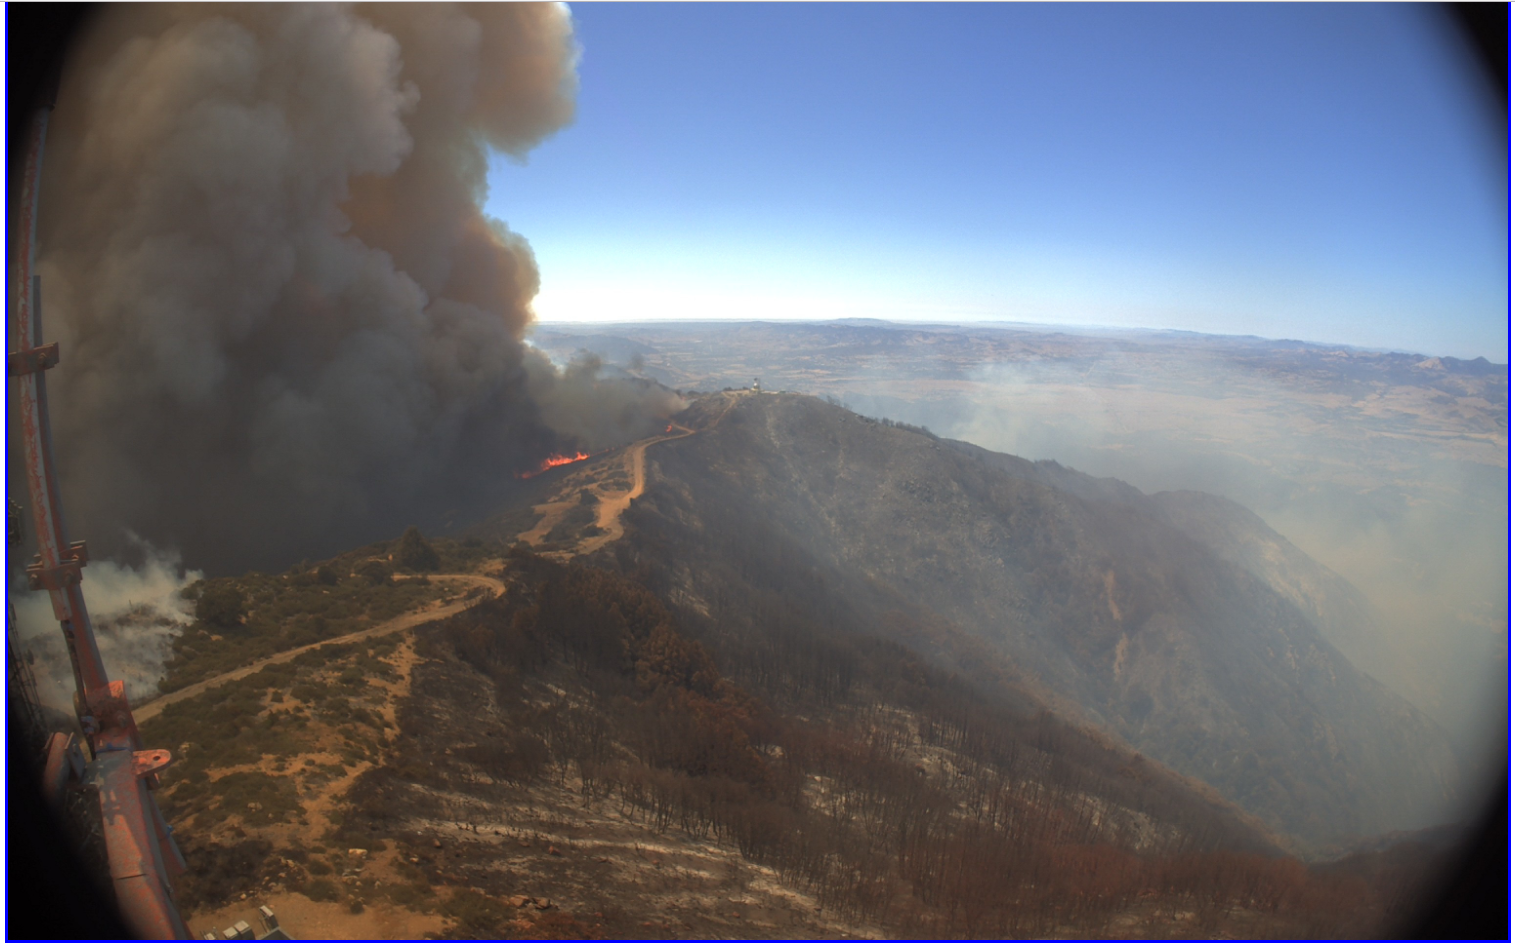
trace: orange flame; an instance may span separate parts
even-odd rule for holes
[[[543,460],[538,468],[532,471],[520,474],[520,478],[524,479],[533,477],[553,468],[588,459],[590,455],[578,451],[574,456],[560,455],[553,455]]]
[[[673,429],[673,425],[670,423],[665,430],[665,433],[671,433]]]

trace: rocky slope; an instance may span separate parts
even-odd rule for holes
[[[144,723],[144,739],[177,755],[158,796],[190,864],[175,893],[198,933],[272,904],[297,938],[918,938],[1361,938],[1397,932],[1438,866],[1419,857],[1311,867],[1281,853],[1272,834],[1202,783],[1183,777],[1097,729],[1069,724],[1013,666],[942,619],[869,579],[823,572],[758,529],[682,537],[683,562],[656,552],[677,538],[637,499],[623,539],[584,554],[438,542],[433,566],[489,572],[488,597],[440,619],[369,636],[328,626],[326,639],[234,679],[216,671],[248,661],[247,648],[310,632],[317,616],[376,623],[405,591],[447,589],[366,569],[405,552],[404,538],[280,574],[208,579],[198,591],[202,600],[235,588],[247,597],[247,617],[209,636],[189,636],[169,675],[203,682]],[[744,512],[731,508],[722,525],[738,527]]]
[[[655,552],[692,601],[717,605],[724,595],[709,564],[721,558],[741,558],[746,574],[809,572],[818,610],[836,609],[837,598],[894,598],[945,620],[942,655],[966,656],[976,649],[1146,754],[1211,785],[1305,849],[1360,835],[1431,824],[1445,818],[1457,795],[1458,767],[1443,734],[1413,706],[1352,666],[1297,603],[1176,526],[1163,504],[1126,485],[934,438],[920,432],[865,419],[834,405],[800,395],[723,395],[695,404],[681,420],[698,433],[648,450],[649,489],[628,514],[637,536],[658,538]]]
[[[1150,499],[1178,529],[1223,557],[1247,570],[1301,610],[1321,634],[1359,669],[1406,693],[1406,677],[1400,674],[1393,657],[1387,654],[1377,630],[1385,624],[1375,607],[1349,582],[1307,555],[1247,508],[1227,499],[1198,491],[1172,491],[1153,494]]]

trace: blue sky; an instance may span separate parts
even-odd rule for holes
[[[519,163],[501,155],[492,165],[487,209],[532,243],[543,275],[536,311],[544,321],[691,318],[990,320],[1156,327],[1295,338],[1505,361],[1508,344],[1508,157],[1481,111],[1480,89],[1454,44],[1420,8],[1402,5],[610,4],[572,6],[582,53],[577,120]]]

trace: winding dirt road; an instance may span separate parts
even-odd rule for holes
[[[632,470],[632,486],[623,493],[601,497],[598,504],[596,525],[603,532],[581,542],[576,553],[583,554],[590,553],[624,536],[624,528],[620,519],[631,503],[644,492],[646,480],[645,475],[645,456],[647,448],[655,444],[687,437],[696,431],[680,425],[673,425],[679,434],[667,434],[644,440],[633,445],[629,451]]]
[[[590,553],[622,537],[624,533],[621,517],[634,499],[641,496],[645,488],[645,457],[647,448],[655,444],[680,439],[696,433],[696,429],[673,423],[670,428],[678,430],[678,434],[667,434],[650,438],[634,444],[629,450],[632,468],[632,487],[625,492],[601,497],[598,505],[596,526],[603,532],[582,541],[575,550],[575,554]],[[719,416],[702,430],[713,428],[721,422],[745,393],[731,393],[725,408]]]
[[[604,482],[614,479],[605,469],[586,483],[582,478],[566,482],[554,499],[532,507],[539,519],[534,527],[516,535],[516,539],[533,547],[540,546],[566,515],[580,504],[580,492],[587,487],[594,495],[597,532],[592,536],[583,538],[570,550],[553,549],[543,555],[559,562],[596,551],[625,535],[621,519],[631,502],[642,495],[646,486],[646,450],[653,445],[686,437],[716,427],[747,393],[743,390],[726,393],[726,406],[715,420],[696,430],[674,422],[669,425],[669,432],[632,443],[613,458],[622,473],[630,464],[631,486],[624,490],[605,493]]]
[[[170,704],[199,695],[209,690],[252,674],[270,664],[284,662],[312,649],[331,644],[354,642],[410,628],[458,613],[477,602],[478,598],[469,598],[403,615],[371,627],[288,650],[162,696],[133,709],[133,716],[139,724],[154,717]],[[468,581],[487,587],[496,595],[504,592],[504,583],[498,579],[481,575],[430,574],[431,579]]]

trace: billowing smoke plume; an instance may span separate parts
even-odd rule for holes
[[[123,566],[112,562],[92,563],[83,572],[83,587],[105,666],[112,678],[122,679],[133,702],[156,694],[170,643],[193,619],[191,604],[179,594],[187,586],[203,577],[198,571],[184,572],[177,557],[132,537],[141,567]],[[63,637],[59,633],[48,595],[44,591],[13,597],[19,634],[18,651],[30,665],[43,703],[65,710],[71,709],[75,684]]]
[[[550,359],[539,350],[529,348],[525,359],[528,391],[541,408],[543,420],[556,431],[569,433],[588,445],[604,445],[624,440],[629,432],[635,437],[644,437],[662,431],[665,423],[660,420],[685,407],[685,403],[669,390],[649,380],[633,377],[608,380],[599,377],[604,362],[597,355],[585,353],[570,361],[561,372],[555,369]],[[609,391],[614,391],[614,399],[606,399]]]
[[[542,456],[575,443],[593,449],[657,425],[645,416],[670,406],[609,380],[563,378],[529,358],[521,341],[539,281],[527,242],[481,211],[490,148],[518,157],[573,118],[577,52],[567,8],[555,5],[281,5],[111,7],[72,55],[59,96],[45,158],[40,239],[46,333],[61,342],[64,364],[52,374],[55,428],[70,530],[105,548],[136,529],[211,571],[269,567],[394,533],[413,522],[434,527],[468,516]]]

